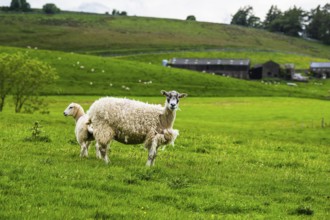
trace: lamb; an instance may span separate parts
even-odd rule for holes
[[[76,103],[72,103],[65,109],[64,114],[64,116],[71,116],[75,119],[76,123],[75,130],[75,134],[77,141],[80,145],[81,147],[80,156],[83,157],[88,157],[88,150],[89,146],[94,139],[93,132],[91,125],[89,125],[89,120],[88,116],[80,105]],[[96,144],[96,156],[97,158],[101,158],[97,143]]]
[[[102,159],[107,163],[109,162],[108,153],[108,146],[113,139],[124,144],[140,144],[144,143],[145,148],[148,149],[148,159],[146,165],[153,167],[158,148],[163,145],[173,144],[179,134],[178,130],[172,128],[176,117],[176,111],[178,108],[179,99],[187,96],[187,94],[174,91],[167,92],[163,90],[161,92],[166,98],[165,106],[149,104],[124,98],[104,97],[94,102],[91,106],[88,113],[93,129],[93,134],[99,146]]]

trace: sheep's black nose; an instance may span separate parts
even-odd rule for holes
[[[67,115],[64,111],[63,114],[64,116],[68,116]]]

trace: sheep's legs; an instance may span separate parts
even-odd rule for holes
[[[84,157],[86,150],[85,146],[83,145],[81,145],[80,157]]]
[[[157,157],[157,144],[155,142],[154,140],[150,148],[149,149],[148,160],[146,164],[146,166],[154,166],[156,155]]]
[[[87,157],[88,155],[88,144],[84,142],[84,143],[81,144],[80,158],[81,157]]]
[[[100,149],[98,144],[96,141],[95,147],[96,153],[96,157],[97,159],[101,159],[102,158],[101,155]]]
[[[86,142],[85,152],[84,156],[87,157],[88,157],[88,153],[89,147],[91,143],[89,140],[88,142]]]
[[[109,163],[108,152],[108,145],[106,145],[100,144],[99,149],[101,157],[105,162],[107,164]]]
[[[89,142],[85,142],[81,144],[80,158],[81,157],[88,157],[88,151],[89,145],[92,143],[88,141]]]
[[[108,145],[110,145],[114,135],[114,133],[112,129],[108,124],[104,123],[101,122],[98,126],[94,127],[93,133],[96,141],[97,142],[96,147],[96,157],[99,157],[104,160],[107,165],[110,162],[108,156]]]

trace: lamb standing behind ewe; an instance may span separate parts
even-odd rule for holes
[[[149,166],[154,165],[154,161],[157,153],[157,149],[162,145],[173,144],[179,133],[178,130],[173,129],[173,125],[176,117],[176,111],[178,107],[179,99],[187,96],[187,94],[181,94],[175,91],[168,92],[164,91],[160,92],[167,97],[164,108],[160,105],[154,105],[128,99],[108,97],[102,98],[94,102],[91,106],[88,113],[93,129],[94,136],[99,146],[101,156],[107,164],[109,162],[108,153],[108,146],[113,139],[124,144],[140,144],[144,143],[145,148],[149,150],[148,160],[146,165]]]
[[[66,116],[71,116],[75,119],[76,123],[75,130],[75,135],[77,140],[81,147],[80,156],[83,157],[87,157],[88,155],[88,150],[89,146],[94,139],[93,135],[93,131],[89,124],[89,120],[88,116],[80,105],[76,103],[72,103],[65,109],[64,114]],[[97,143],[96,144],[96,157],[101,158]]]

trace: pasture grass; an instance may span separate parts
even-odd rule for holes
[[[48,96],[50,114],[15,114],[8,105],[0,115],[0,218],[5,219],[188,219],[297,219],[305,218],[328,219],[330,214],[329,167],[329,156],[330,102],[310,99],[269,97],[195,98],[188,97],[179,103],[182,111],[178,111],[175,127],[181,131],[174,147],[169,146],[158,154],[155,167],[146,168],[147,153],[142,145],[128,146],[114,142],[111,148],[110,158],[111,162],[108,166],[96,158],[93,146],[89,152],[89,158],[79,158],[80,149],[74,138],[74,119],[63,117],[63,111],[70,102],[79,102],[86,110],[97,97],[93,96]],[[26,141],[25,138],[31,136],[31,128],[37,120],[41,124],[42,136],[47,136],[51,141]],[[134,97],[139,100],[160,104],[164,102],[163,97]]]
[[[56,50],[103,55],[135,54],[139,53],[165,51],[196,50],[232,48],[233,49],[272,50],[302,54],[306,54],[311,56],[329,58],[329,47],[316,42],[309,41],[298,38],[289,37],[282,34],[278,34],[272,33],[262,30],[231,25],[168,19],[151,18],[132,16],[119,16],[99,15],[83,13],[70,13],[64,12],[56,15],[32,14],[26,13],[22,14],[18,13],[0,13],[0,29],[4,31],[0,36],[0,45],[26,48],[27,46],[36,47],[40,49]]]
[[[241,59],[249,59],[251,63],[251,67],[258,64],[262,64],[271,60],[279,64],[284,68],[284,64],[294,64],[295,68],[298,72],[304,70],[309,70],[310,64],[312,62],[328,62],[328,58],[322,58],[314,56],[300,54],[287,52],[282,52],[275,50],[269,50],[230,49],[224,49],[222,50],[207,50],[203,51],[169,52],[165,53],[143,54],[123,56],[119,57],[120,59],[137,61],[156,64],[161,63],[165,59],[169,60],[173,58],[201,58],[234,59],[232,58]]]
[[[217,96],[221,97],[232,96],[268,96],[301,97],[318,98],[325,99],[329,97],[330,82],[323,80],[314,80],[309,83],[297,83],[298,87],[291,87],[287,86],[285,81],[280,81],[280,83],[264,85],[259,81],[255,81],[243,80],[198,72],[174,68],[168,68],[161,66],[161,55],[155,55],[155,62],[146,62],[152,58],[141,55],[142,59],[135,57],[112,58],[61,52],[57,51],[48,51],[31,48],[32,49],[23,49],[8,47],[0,47],[1,53],[17,53],[15,52],[27,53],[32,58],[38,59],[54,67],[58,71],[59,78],[55,84],[46,88],[42,91],[44,95],[74,95],[141,96],[158,96],[160,90],[173,90],[173,88],[181,92],[186,92],[193,96]],[[304,60],[300,65],[304,65],[314,59],[312,57],[290,54],[261,52],[251,53],[243,50],[241,53],[232,52],[233,56],[250,56],[254,63],[259,63],[262,57],[272,56],[279,57],[283,60],[290,62],[290,60]],[[206,56],[206,53],[189,53],[190,56]],[[222,55],[225,53],[213,53],[212,56]],[[279,81],[276,79],[271,79],[271,81]],[[163,56],[168,57],[168,54]]]

